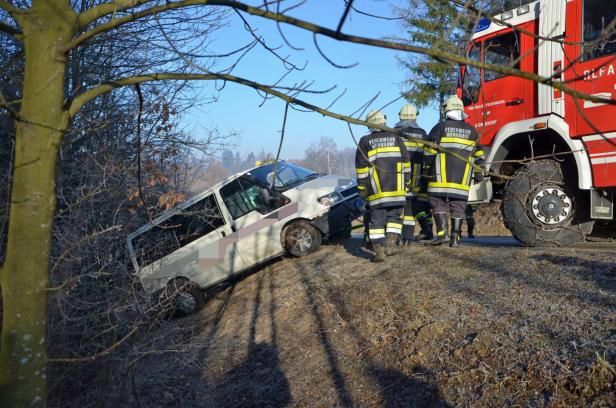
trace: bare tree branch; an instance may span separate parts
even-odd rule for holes
[[[2,32],[12,36],[16,38],[17,37],[22,34],[20,30],[16,27],[13,26],[9,24],[4,23],[0,21],[0,32]]]
[[[138,19],[170,10],[200,5],[213,5],[230,7],[241,10],[249,14],[258,16],[275,21],[282,22],[341,41],[372,46],[380,48],[395,50],[427,55],[453,63],[469,65],[507,75],[515,76],[551,86],[574,97],[599,103],[603,103],[616,105],[616,100],[603,98],[580,92],[551,78],[546,78],[530,72],[521,71],[512,67],[485,63],[476,61],[435,48],[429,48],[401,43],[394,41],[376,39],[346,34],[299,19],[257,8],[239,2],[228,0],[185,0],[150,8],[112,20],[107,23],[102,24],[78,37],[67,45],[68,50],[97,35]]]

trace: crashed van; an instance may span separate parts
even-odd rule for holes
[[[352,220],[361,214],[364,202],[359,198],[355,180],[321,174],[289,162],[276,161],[257,164],[255,168],[234,175],[166,212],[129,235],[127,239],[128,249],[134,268],[146,292],[173,299],[174,307],[182,308],[182,313],[187,314],[197,310],[204,302],[202,290],[209,288],[239,273],[265,261],[288,253],[299,258],[318,250],[323,240],[339,235],[350,235]]]

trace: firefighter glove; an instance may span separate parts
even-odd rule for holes
[[[358,193],[359,195],[362,199],[367,200],[368,196],[368,192],[365,185],[360,184],[359,186],[358,184]]]

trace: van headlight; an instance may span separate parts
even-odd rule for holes
[[[318,200],[319,203],[325,206],[332,206],[338,203],[343,200],[343,198],[341,194],[337,192],[334,192],[327,195],[320,197]]]

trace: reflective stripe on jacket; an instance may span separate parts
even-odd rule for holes
[[[403,141],[399,136],[393,133],[381,131],[374,131],[360,139],[356,153],[355,162],[358,185],[358,189],[367,191],[369,206],[373,208],[404,205],[406,197],[405,185],[410,173],[410,167],[409,154]]]
[[[428,136],[428,140],[432,141],[449,152],[458,156],[426,148],[424,155],[424,160],[429,167],[428,195],[449,198],[468,199],[472,174],[472,167],[467,161],[472,158],[477,159],[483,156],[483,150],[477,146],[479,135],[473,126],[463,121],[448,119],[439,123],[433,128]]]
[[[395,125],[395,129],[403,133],[404,133],[403,139],[406,147],[409,152],[411,165],[410,180],[407,186],[407,197],[412,198],[416,197],[423,193],[427,197],[426,191],[421,191],[420,186],[420,180],[423,173],[424,151],[424,144],[415,140],[427,140],[427,133],[413,120],[408,120],[399,122]]]

